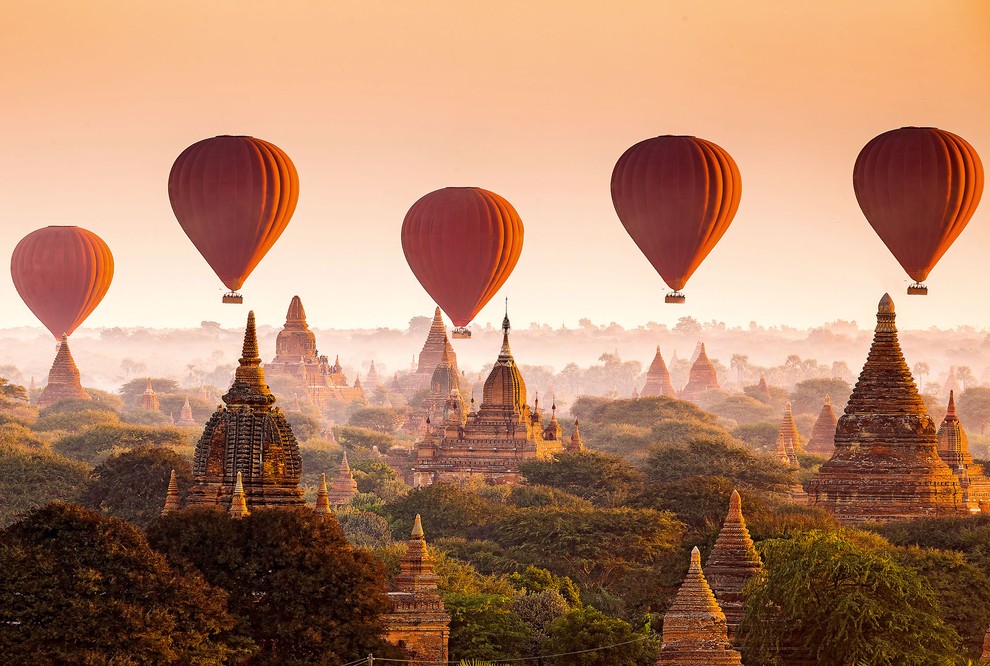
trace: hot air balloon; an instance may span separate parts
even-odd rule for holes
[[[230,291],[223,298],[224,303],[240,303],[244,300],[237,291],[284,231],[295,209],[299,192],[298,178],[294,165],[284,152],[269,142],[247,136],[219,136],[197,142],[183,151],[173,165],[169,176],[168,189],[172,209],[183,230]]]
[[[685,298],[681,290],[694,272],[727,230],[739,205],[741,190],[740,172],[727,151],[710,141],[688,136],[659,136],[635,144],[620,157],[613,170],[611,182],[611,195],[616,212],[627,232],[673,292],[664,298],[667,303],[683,303]]]
[[[419,281],[434,300],[447,314],[456,326],[452,335],[457,338],[471,337],[467,325],[495,294],[510,275],[521,253],[524,231],[523,224],[517,212],[509,202],[495,193],[476,187],[449,187],[431,192],[414,203],[404,218],[401,231],[401,242],[407,262]]]
[[[927,294],[927,287],[923,283],[932,269],[966,226],[978,205],[982,194],[984,177],[981,160],[971,145],[959,136],[936,128],[906,127],[886,132],[872,139],[861,151],[854,166],[853,185],[861,209],[875,231],[914,282],[907,290],[908,294]]]
[[[111,283],[114,270],[113,257],[106,243],[93,232],[74,226],[49,226],[30,233],[17,244],[11,258],[11,273],[16,290],[25,303],[57,340],[73,332],[101,302]]]

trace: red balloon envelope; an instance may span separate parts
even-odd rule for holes
[[[410,208],[404,219],[401,232],[401,242],[408,264],[424,288],[458,327],[465,327],[495,294],[511,273],[521,253],[524,231],[523,224],[517,212],[509,202],[495,193],[477,187],[453,187],[438,190],[425,195]]]
[[[659,136],[635,144],[620,157],[614,168],[611,181],[611,193],[616,212],[627,232],[670,288],[678,293],[728,228],[738,207],[741,194],[741,177],[736,164],[726,151],[712,142],[690,136]],[[667,300],[683,301],[683,295],[675,294]]]
[[[269,142],[247,136],[218,136],[195,143],[180,154],[173,165],[169,176],[168,189],[172,209],[183,230],[230,291],[237,291],[285,229],[295,209],[299,192],[298,176],[293,163],[283,151]]]
[[[57,340],[72,333],[101,302],[111,283],[114,270],[113,257],[106,243],[94,233],[76,226],[50,226],[32,232],[22,239],[14,249],[11,259],[11,273],[16,290],[30,309]]]
[[[854,166],[853,185],[859,204],[870,224],[915,283],[921,283],[969,222],[981,198],[984,181],[983,167],[979,157],[971,145],[959,136],[936,128],[905,127],[883,133],[869,142],[860,153]],[[925,293],[925,286],[915,284],[908,293]]]

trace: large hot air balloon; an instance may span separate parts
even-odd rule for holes
[[[683,303],[685,299],[681,290],[693,273],[718,242],[729,226],[738,207],[741,194],[741,178],[736,164],[726,151],[710,141],[693,137],[668,135],[647,139],[632,146],[619,158],[612,173],[611,192],[615,210],[627,232],[673,292],[665,297],[666,302]]]
[[[450,187],[431,192],[414,203],[405,216],[401,232],[402,245],[408,264],[424,288],[455,324],[454,337],[471,337],[466,326],[495,294],[511,273],[521,253],[524,230],[520,216],[509,202],[495,193],[476,187]]]
[[[11,273],[16,290],[26,304],[56,339],[72,333],[101,302],[111,283],[114,270],[113,257],[106,243],[96,234],[77,226],[49,226],[30,233],[17,244],[11,258]]]
[[[242,296],[236,292],[283,232],[295,209],[299,192],[298,178],[294,165],[284,152],[269,142],[247,136],[219,136],[197,142],[183,151],[172,166],[168,183],[169,198],[175,215],[186,234],[230,291],[222,302],[242,303]]]
[[[874,230],[915,283],[908,287],[908,294],[927,294],[927,287],[923,283],[932,269],[966,226],[980,201],[984,180],[982,162],[972,146],[959,136],[936,128],[905,127],[886,132],[872,139],[861,151],[854,166],[853,183],[859,205]]]

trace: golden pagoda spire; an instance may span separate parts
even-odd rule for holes
[[[330,513],[330,504],[326,478],[326,474],[322,472],[316,500],[315,511],[318,514],[326,514]]]
[[[762,568],[762,563],[746,526],[741,507],[741,497],[734,489],[730,497],[729,509],[705,568],[707,578],[726,617],[729,639],[733,637],[742,617],[744,598],[742,593],[745,586]]]
[[[235,484],[229,509],[229,514],[235,518],[241,518],[249,515],[249,511],[246,502],[242,479],[242,473],[238,470],[236,478]]]
[[[164,507],[161,513],[165,515],[181,508],[179,491],[177,482],[177,478],[175,470],[171,470],[170,479],[168,484],[166,498]]]
[[[275,400],[266,383],[259,353],[254,312],[249,310],[241,357],[235,373],[234,382],[227,394],[222,397],[227,404],[273,404]]]

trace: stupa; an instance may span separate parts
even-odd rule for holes
[[[242,353],[232,386],[222,398],[224,402],[210,418],[196,447],[193,466],[194,483],[189,492],[187,505],[229,506],[232,500],[235,482],[242,485],[247,508],[294,506],[304,504],[300,487],[301,461],[297,443],[289,425],[266,384],[258,349],[254,314],[252,310],[248,315]]]
[[[954,392],[950,390],[947,412],[938,429],[938,455],[954,473],[960,484],[962,492],[962,501],[971,513],[983,511],[990,512],[990,480],[986,476],[983,465],[975,464],[968,447],[968,438],[957,415],[954,400]]]
[[[719,388],[716,371],[706,352],[705,345],[701,343],[698,351],[698,355],[691,368],[688,382],[679,397],[683,400],[697,402],[703,393],[709,390]]]
[[[950,394],[960,390],[960,387],[956,375],[956,370],[955,366],[950,366],[949,373],[946,380],[943,385],[940,395],[944,398]]]
[[[354,478],[347,459],[347,454],[345,449],[336,475],[333,479],[329,491],[329,501],[332,506],[347,505],[358,491],[356,482]]]
[[[198,425],[194,418],[188,397],[186,397],[183,405],[180,411],[180,416],[175,425],[184,426],[194,426]]]
[[[835,449],[835,433],[837,422],[837,418],[831,405],[830,396],[826,394],[824,403],[812,429],[811,436],[805,448],[808,453],[830,457]]]
[[[762,568],[762,563],[747,529],[741,507],[741,498],[736,490],[731,493],[729,510],[712,551],[705,566],[706,577],[726,618],[728,639],[735,642],[735,634],[742,618],[744,599],[742,592],[745,586]]]
[[[670,374],[661,354],[660,347],[657,346],[655,356],[647,372],[646,382],[640,394],[641,396],[646,397],[661,396],[676,397],[676,393],[670,379]]]
[[[153,388],[150,376],[147,380],[146,388],[141,397],[140,404],[141,409],[147,411],[161,412],[160,403],[157,395]]]
[[[441,360],[434,370],[430,382],[430,390],[418,407],[407,420],[403,428],[406,433],[415,436],[420,435],[423,425],[428,417],[432,419],[442,415],[446,404],[453,390],[460,391],[460,379],[448,353],[444,348]],[[463,416],[467,414],[466,406],[462,405]]]
[[[37,406],[41,409],[64,400],[90,400],[90,395],[81,387],[80,374],[69,349],[66,335],[62,335],[54,361],[53,365],[49,373],[48,382],[38,399]]]
[[[374,360],[371,360],[366,382],[364,384],[367,390],[373,392],[379,388],[379,379],[376,367],[375,366]]]
[[[785,406],[785,411],[778,430],[775,455],[782,463],[796,469],[799,465],[796,454],[799,444],[799,434],[793,418],[791,403],[787,402]]]
[[[759,382],[757,386],[756,398],[769,405],[772,399],[768,384],[767,383],[764,374],[761,373]]]
[[[400,572],[392,581],[393,591],[387,593],[391,608],[385,615],[386,640],[400,648],[407,659],[419,663],[446,663],[448,659],[448,649],[450,617],[437,590],[437,577],[433,571],[433,561],[427,551],[421,519],[417,513],[406,551],[400,558]]]
[[[702,571],[699,549],[695,547],[692,551],[688,573],[663,621],[663,642],[656,664],[660,666],[738,666],[742,664],[740,653],[734,649],[728,638],[726,618],[717,601]]]
[[[579,420],[575,419],[574,429],[569,439],[565,445],[565,450],[571,453],[579,453],[586,450],[583,444],[579,429]]]
[[[421,390],[429,387],[435,369],[442,361],[445,352],[448,357],[450,365],[454,372],[459,375],[457,364],[456,355],[447,335],[440,308],[436,307],[429,332],[418,357],[418,363],[414,372],[401,379],[403,391],[409,397]]]
[[[317,496],[314,511],[318,514],[325,515],[331,513],[331,504],[330,504],[328,488],[325,473],[321,473],[320,481],[317,492]]]
[[[810,503],[828,509],[843,523],[856,524],[868,521],[885,521],[942,515],[957,515],[966,511],[959,482],[948,465],[939,458],[937,430],[915,385],[898,343],[893,300],[885,293],[879,304],[875,334],[868,357],[842,416],[838,420],[835,437],[835,451],[831,459],[822,465],[809,486]]]
[[[167,488],[165,503],[161,513],[164,515],[179,510],[181,507],[180,495],[177,482],[176,470],[172,469],[170,475],[170,479]]]

